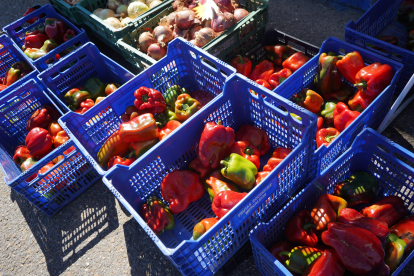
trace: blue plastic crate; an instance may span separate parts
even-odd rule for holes
[[[154,150],[145,154],[140,160],[129,167],[118,166],[110,170],[103,181],[158,246],[183,275],[207,275],[217,272],[220,268],[248,239],[248,233],[260,221],[267,221],[279,206],[285,202],[310,175],[311,165],[312,146],[316,128],[317,117],[308,111],[271,92],[237,73],[227,80],[223,92],[169,136]],[[264,166],[276,147],[287,147],[293,149],[292,153],[287,157],[256,187],[224,217],[196,242],[191,238],[194,225],[204,218],[215,217],[211,207],[211,202],[207,192],[199,201],[193,203],[184,211],[175,216],[175,228],[171,231],[166,231],[160,236],[155,235],[139,214],[139,210],[149,197],[154,195],[161,198],[160,185],[164,177],[170,172],[178,169],[188,169],[189,162],[196,157],[198,145],[205,123],[210,121],[219,122],[236,130],[243,124],[250,124],[258,126],[267,132],[272,148],[267,155],[262,157],[260,165]],[[290,112],[303,117],[301,122],[291,117]],[[277,108],[266,99],[270,99],[280,107]],[[258,93],[256,96],[250,93],[250,89]]]
[[[395,86],[401,74],[403,66],[399,63],[388,59],[360,47],[347,43],[335,38],[329,38],[321,45],[320,53],[327,53],[331,51],[340,54],[345,54],[354,51],[358,51],[363,58],[366,64],[370,64],[377,62],[388,64],[392,67],[395,74],[390,85],[372,102],[370,106],[366,109],[327,147],[323,145],[315,151],[314,160],[316,176],[326,168],[350,146],[355,138],[365,126],[372,127],[376,127],[382,120],[385,116],[388,110],[395,90]],[[295,72],[296,78],[288,78],[277,88],[275,92],[285,98],[291,99],[303,88],[307,87],[314,90],[314,78],[317,73],[318,67],[318,62],[320,54],[318,54],[303,66]],[[344,77],[343,81],[349,83]]]
[[[87,80],[93,77],[97,77],[106,83],[118,83],[122,85],[134,77],[134,75],[118,64],[101,53],[93,43],[89,42],[60,60],[52,67],[40,73],[38,77],[47,87],[49,92],[65,113],[70,111],[65,102],[64,95],[71,89],[79,87],[83,87]]]
[[[396,94],[400,94],[400,93],[414,73],[414,52],[411,51],[405,48],[407,34],[406,25],[398,22],[396,18],[399,8],[403,0],[379,0],[356,22],[350,21],[345,28],[345,40],[350,43],[354,44],[374,52],[379,55],[385,56],[404,65],[397,87]],[[375,38],[375,36],[390,35],[398,38],[398,46],[395,46]],[[371,46],[377,46],[385,50],[385,52],[373,49]]]
[[[47,4],[24,17],[4,27],[3,31],[7,33],[20,50],[24,44],[24,40],[26,36],[26,32],[31,30],[38,25],[43,24],[46,18],[55,18],[64,22],[67,28],[75,30],[76,36],[49,52],[44,56],[35,60],[29,59],[34,66],[41,72],[56,62],[56,55],[71,47],[76,48],[90,41],[84,30],[76,27],[75,25],[65,18],[57,13],[50,4]],[[27,23],[27,21],[35,17],[39,18],[37,21],[31,24]]]
[[[11,40],[6,34],[0,36],[0,78],[5,77],[6,73],[15,62],[22,61],[26,61],[33,71],[17,81],[0,92],[1,95],[4,95],[10,92],[26,81],[35,77],[39,73],[36,69],[32,64],[27,56],[23,54]]]
[[[73,140],[70,140],[54,150],[25,172],[21,172],[20,167],[13,162],[13,157],[16,147],[20,145],[24,145],[25,138],[27,134],[26,125],[28,119],[33,112],[45,105],[55,106],[60,113],[62,113],[44,91],[42,86],[34,80],[29,80],[8,94],[0,98],[0,165],[5,175],[4,179],[7,185],[22,195],[38,208],[48,215],[52,215],[58,211],[95,182],[100,176],[89,162],[78,146]],[[31,181],[27,180],[44,166],[60,155],[63,155],[63,159],[56,164],[44,174],[39,174]],[[66,152],[69,148],[74,148],[70,153]]]
[[[186,41],[182,39],[177,39],[169,44],[168,49],[167,56],[137,76],[82,115],[73,112],[69,112],[59,120],[62,126],[70,136],[74,138],[85,151],[91,162],[100,174],[103,175],[107,172],[106,168],[101,168],[96,160],[97,154],[104,143],[111,134],[118,130],[118,126],[122,122],[120,118],[125,111],[125,108],[134,104],[134,94],[135,90],[142,86],[156,89],[164,94],[169,87],[177,84],[192,91],[197,89],[206,91],[215,96],[222,92],[224,83],[228,76],[234,74],[236,70]],[[153,147],[154,151],[163,141]]]
[[[377,178],[380,189],[379,196],[395,195],[401,197],[404,201],[411,213],[413,213],[414,199],[412,195],[414,191],[411,183],[414,176],[414,154],[377,133],[374,129],[367,128],[358,135],[351,147],[326,169],[321,175],[305,188],[279,211],[268,223],[260,223],[250,234],[250,239],[252,246],[256,267],[260,271],[262,275],[293,275],[280,262],[275,259],[268,250],[272,245],[285,238],[284,233],[284,229],[287,222],[292,216],[301,210],[306,209],[310,210],[314,205],[321,194],[332,193],[336,184],[344,180],[354,172],[361,171],[366,171]],[[397,275],[412,258],[414,255],[414,251],[404,255],[404,259],[398,268],[392,275]]]

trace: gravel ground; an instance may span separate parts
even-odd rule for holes
[[[1,180],[0,187],[0,244],[0,275],[114,275],[179,275],[178,271],[158,249],[129,213],[124,209],[100,180],[57,214],[50,218],[40,212],[23,198],[4,184],[3,173],[0,173]],[[270,21],[268,27],[275,28],[318,46],[329,36],[334,36],[344,40],[344,26],[351,20],[356,20],[362,15],[361,11],[339,6],[323,0],[279,0],[269,2]],[[414,117],[413,111],[409,106],[383,134],[410,151],[414,151],[414,127],[406,122],[413,121]],[[231,261],[218,275],[259,275],[249,248],[245,247],[245,252]],[[36,4],[47,4],[45,0],[16,0],[10,5],[0,21],[0,26],[4,26],[17,19],[23,14],[27,7]],[[130,69],[128,63],[91,36],[92,41],[106,54]],[[407,276],[412,275],[414,260],[399,275]]]

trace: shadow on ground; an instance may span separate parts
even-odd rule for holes
[[[56,275],[60,274],[81,257],[90,249],[96,245],[102,239],[117,228],[119,225],[115,203],[115,198],[111,192],[99,181],[64,208],[56,215],[49,217],[32,205],[15,191],[11,189],[11,200],[17,203],[45,257],[48,270],[51,275]],[[86,201],[83,197],[87,197]]]

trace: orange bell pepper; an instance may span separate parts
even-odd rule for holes
[[[163,128],[159,130],[159,139],[162,140],[167,136],[181,125],[180,121],[172,120],[168,122],[167,123]]]

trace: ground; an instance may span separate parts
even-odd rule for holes
[[[48,217],[35,208],[23,198],[4,184],[3,173],[1,173],[0,192],[0,275],[114,275],[179,275],[178,271],[161,252],[133,218],[120,204],[100,180],[52,218]],[[328,37],[333,36],[344,39],[344,26],[351,20],[357,20],[364,12],[331,4],[331,2],[320,0],[272,0],[269,4],[269,21],[268,28],[275,28],[318,46]],[[383,134],[412,152],[414,140],[414,126],[407,123],[413,120],[414,111],[411,104]],[[6,2],[10,3],[0,21],[0,26],[4,26],[19,18],[29,6],[36,4],[47,4],[46,0],[18,0]],[[247,251],[244,258],[235,260],[219,274],[239,276],[260,274],[255,268],[253,256]],[[123,59],[97,40],[91,37],[92,41],[107,55],[124,65],[129,65]],[[414,260],[399,275],[407,276],[412,275]]]

